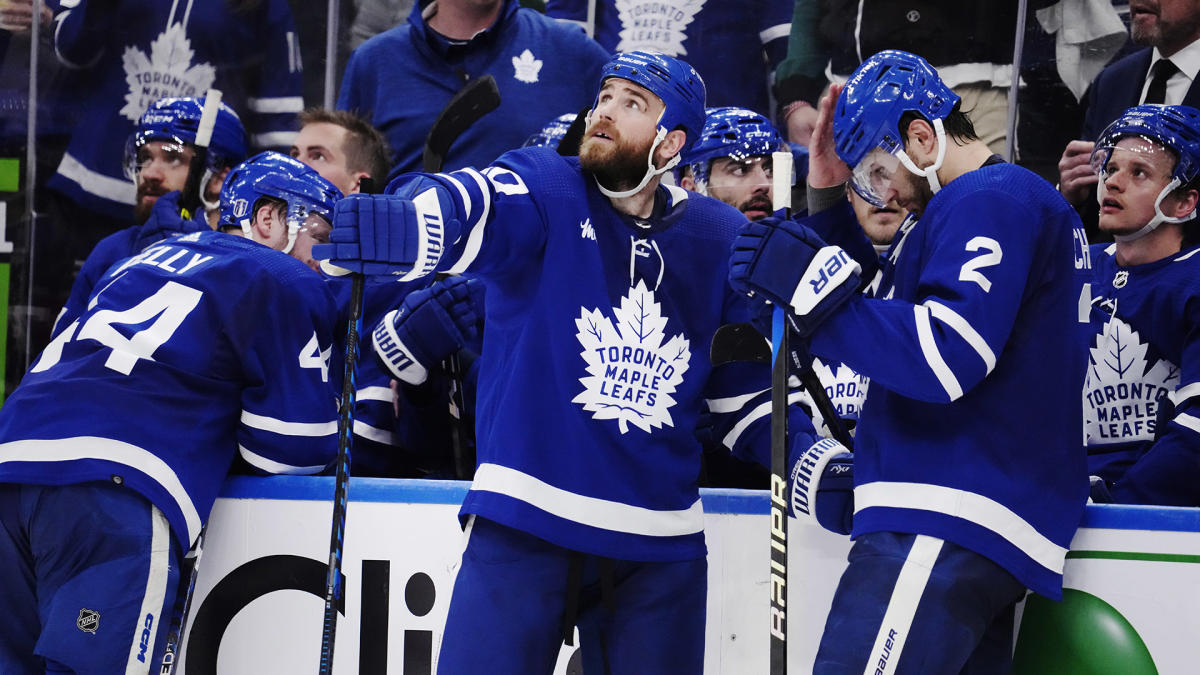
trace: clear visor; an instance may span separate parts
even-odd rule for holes
[[[773,160],[771,155],[759,155],[740,158],[730,156],[727,161],[715,160],[709,165],[708,187],[729,188],[741,186],[760,187],[771,187],[773,178]]]
[[[317,223],[321,223],[330,228],[331,216],[330,210],[323,205],[292,197],[288,204],[287,217],[287,223],[290,230],[299,232],[309,228],[317,228]],[[328,231],[324,234],[328,239]]]
[[[1102,180],[1117,169],[1114,157],[1121,162],[1139,160],[1166,177],[1170,177],[1176,161],[1174,153],[1150,139],[1140,136],[1126,136],[1117,141],[1096,145],[1090,157],[1090,167]]]
[[[310,212],[298,230],[298,234],[304,235],[312,239],[316,243],[329,243],[332,226],[325,216],[318,214],[314,212]]]
[[[140,173],[156,161],[164,163],[166,167],[173,168],[187,165],[189,158],[186,153],[187,146],[180,141],[160,138],[137,138],[131,137],[125,146],[124,159],[124,169],[126,177],[136,183]]]
[[[867,202],[878,208],[885,207],[892,182],[901,167],[901,162],[898,156],[880,147],[876,147],[854,167],[851,183],[852,189]]]

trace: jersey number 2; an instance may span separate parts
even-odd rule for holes
[[[93,339],[113,350],[104,364],[107,368],[128,375],[139,359],[153,360],[153,353],[172,336],[202,297],[201,291],[169,280],[156,292],[131,308],[119,311],[107,309],[97,311],[79,329],[79,321],[74,322],[47,346],[38,362],[31,368],[31,372],[44,372],[58,363],[65,345],[73,339],[81,340]],[[126,337],[112,325],[139,325],[152,319],[152,324]]]
[[[996,265],[1002,261],[1002,251],[999,243],[990,237],[977,236],[968,241],[965,247],[966,251],[985,251],[962,265],[958,279],[962,281],[971,281],[977,283],[986,293],[990,291],[991,281],[982,274],[979,269]]]

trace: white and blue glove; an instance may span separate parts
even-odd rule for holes
[[[818,441],[805,450],[794,463],[791,473],[791,508],[793,517],[819,525],[827,530],[844,535],[850,534],[854,509],[853,486],[853,454],[834,439],[825,438]]]
[[[779,306],[790,308],[789,316],[796,332],[802,337],[809,337],[816,327],[860,289],[860,266],[841,248],[825,244],[811,229],[793,221],[769,217],[748,223],[735,239],[731,253],[730,282],[733,288],[741,292],[760,294]]]
[[[439,186],[431,186],[413,197],[359,194],[350,195],[338,201],[335,208],[330,243],[313,246],[313,258],[349,271],[367,275],[402,275],[401,280],[406,281],[426,276],[435,271],[443,254],[458,238],[460,227],[449,191]]]
[[[429,368],[465,346],[473,347],[478,351],[483,303],[483,285],[481,281],[459,277],[449,277],[408,295],[400,307],[386,314],[374,330],[372,337],[375,353],[379,361],[396,379],[411,385],[421,385],[428,377]]]

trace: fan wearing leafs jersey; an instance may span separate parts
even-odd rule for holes
[[[810,151],[809,186],[837,190],[834,208],[817,211],[802,223],[769,219],[750,224],[734,245],[731,283],[787,307],[795,329],[817,356],[843,362],[871,380],[855,437],[853,545],[827,620],[813,670],[819,673],[919,673],[1008,672],[1014,607],[1029,589],[1056,600],[1061,597],[1064,558],[1086,501],[1087,487],[1080,430],[1083,358],[1078,303],[1089,273],[1079,218],[1052,186],[1030,172],[999,160],[976,135],[956,96],[923,58],[905,52],[883,51],[867,59],[843,88],[835,85],[822,101]],[[845,182],[878,207],[892,200],[920,216],[895,242],[875,297],[860,295],[861,282],[845,250],[825,243],[812,232],[819,225],[861,231],[840,190]]]
[[[304,226],[329,217],[335,192],[314,191],[308,178],[268,170],[235,192],[242,203],[228,214],[246,225],[247,238],[206,230],[166,240],[112,266],[99,280],[86,306],[52,339],[0,410],[0,566],[9,577],[0,587],[0,673],[157,673],[179,580],[179,558],[196,540],[235,457],[264,474],[318,473],[334,459],[337,447],[337,412],[328,370],[336,308],[323,280],[303,263],[278,251]],[[320,187],[336,190],[313,172]]]
[[[1200,111],[1187,106],[1140,105],[1127,110],[1102,133],[1090,159],[1098,176],[1099,228],[1113,235],[1114,243],[1093,245],[1090,250],[1094,274],[1090,290],[1091,330],[1088,341],[1088,369],[1083,391],[1085,427],[1094,500],[1200,507],[1200,415],[1195,408],[1200,389],[1200,322],[1195,281],[1200,274],[1199,239],[1194,222],[1200,187]]]
[[[358,271],[420,277],[438,270],[472,275],[486,286],[485,325],[476,405],[478,468],[461,512],[469,533],[452,596],[438,663],[439,673],[549,673],[562,644],[578,625],[585,672],[702,672],[707,577],[702,509],[697,488],[702,448],[693,433],[704,406],[711,413],[715,435],[738,455],[768,463],[769,372],[764,364],[738,363],[712,367],[708,348],[719,325],[750,320],[753,307],[727,284],[729,246],[746,217],[720,201],[658,182],[697,136],[704,119],[704,85],[691,66],[670,57],[639,52],[617,56],[605,66],[578,159],[541,146],[513,150],[486,168],[400,176],[383,195],[349,197],[339,204],[330,245],[318,257]],[[376,331],[375,348],[380,357],[405,363],[409,350]],[[793,426],[803,449],[814,441],[810,423],[798,413]]]

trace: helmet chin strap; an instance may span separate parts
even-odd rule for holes
[[[1181,184],[1180,178],[1175,178],[1166,185],[1156,198],[1154,206],[1155,214],[1145,226],[1130,234],[1114,234],[1114,240],[1121,243],[1126,243],[1138,240],[1152,232],[1162,223],[1181,223],[1194,219],[1196,215],[1196,209],[1181,217],[1168,217],[1161,211],[1161,203],[1168,194],[1178,188]],[[1103,206],[1103,189],[1097,189],[1097,200]]]
[[[656,136],[650,147],[647,158],[647,171],[637,186],[629,190],[621,191],[614,191],[607,188],[596,179],[596,184],[602,194],[611,199],[616,199],[628,197],[638,193],[645,187],[654,176],[660,175],[673,168],[680,160],[679,152],[667,162],[663,168],[656,169],[652,161],[657,148],[665,138],[667,133],[665,127],[659,126]]]
[[[947,147],[943,121],[939,119],[934,119],[932,125],[935,131],[938,145],[938,152],[934,163],[924,169],[919,169],[903,149],[899,150],[898,157],[907,170],[916,175],[925,177],[933,194],[937,194],[942,187],[937,176],[937,172],[943,163]]]

